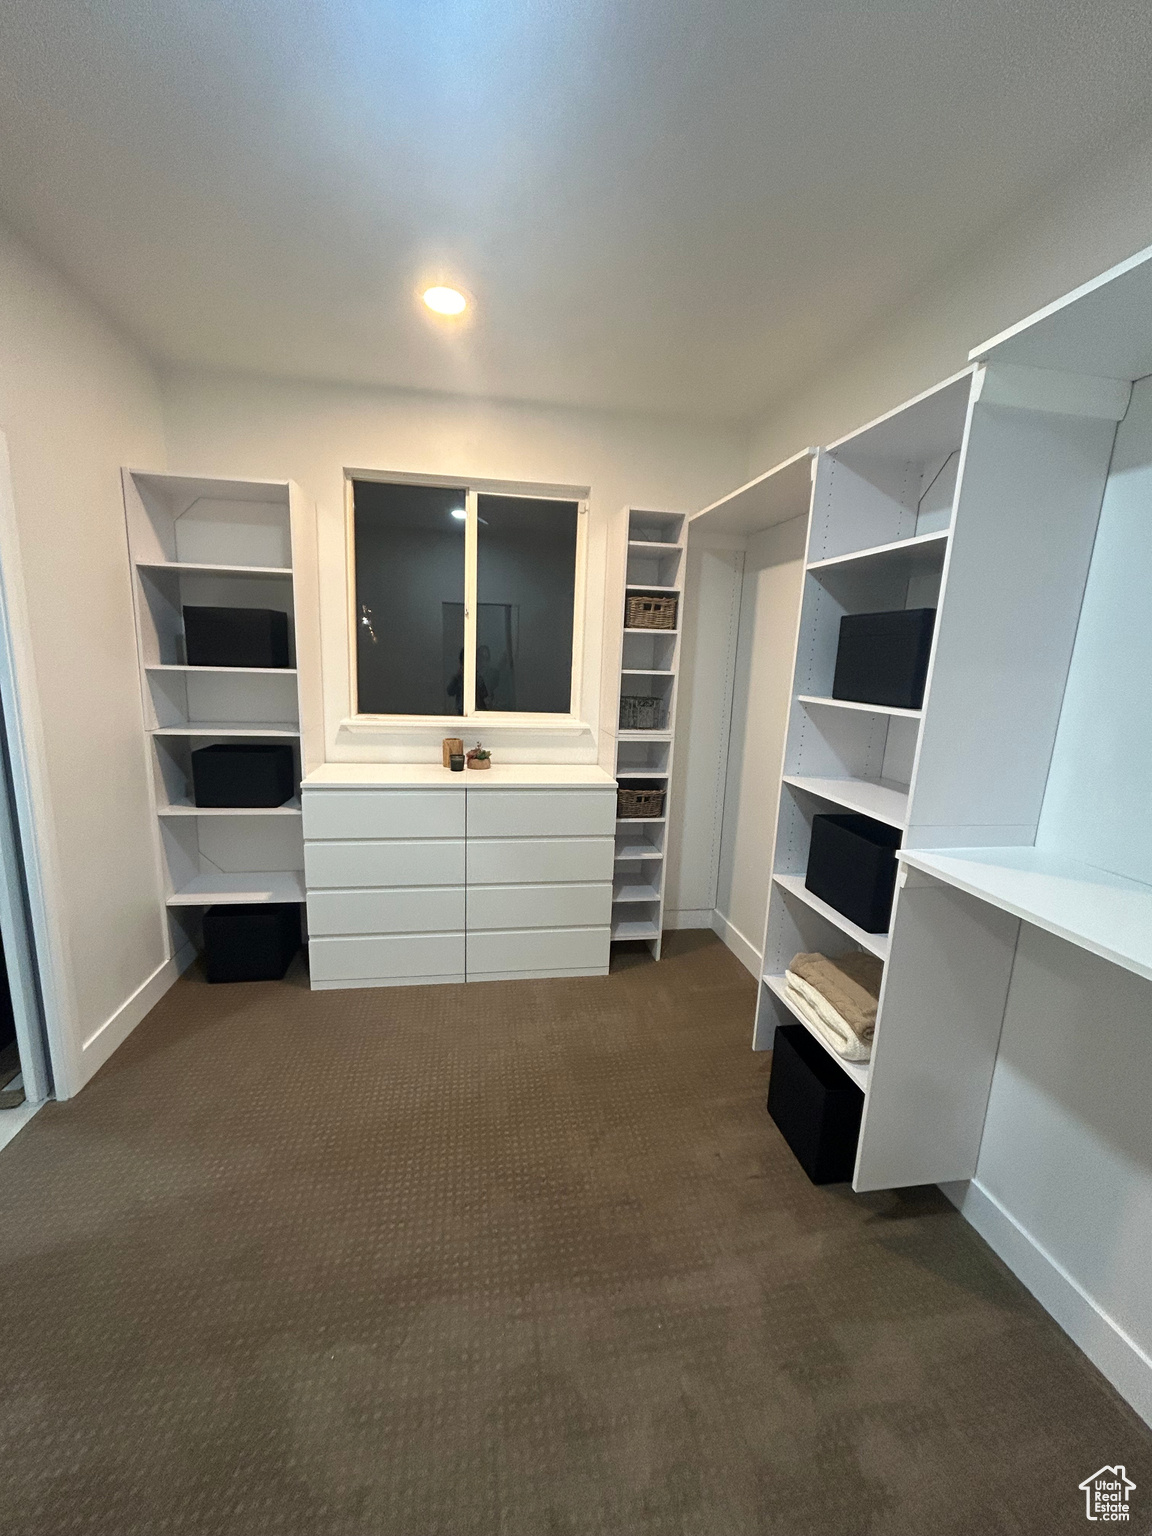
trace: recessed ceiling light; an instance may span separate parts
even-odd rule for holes
[[[467,299],[462,293],[450,287],[434,286],[423,292],[423,300],[426,306],[438,314],[449,316],[459,315],[467,306]]]
[[[453,509],[450,515],[455,519],[463,521],[466,520],[467,514],[465,509]]]

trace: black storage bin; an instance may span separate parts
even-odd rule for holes
[[[888,929],[897,871],[895,852],[902,840],[899,830],[857,813],[814,815],[805,887],[869,934],[884,932]]]
[[[832,697],[843,700],[914,709],[922,705],[936,610],[931,607],[898,611],[845,615],[841,619]]]
[[[300,907],[298,903],[282,904],[221,904],[208,908],[203,918],[204,953],[207,978],[211,983],[274,980],[283,978],[301,943]]]
[[[183,611],[187,665],[199,666],[288,668],[289,664],[288,623],[286,613],[272,609],[184,606]]]
[[[776,1028],[766,1109],[811,1181],[817,1184],[848,1181],[852,1178],[864,1098],[862,1092],[799,1023]]]
[[[295,794],[295,773],[292,747],[288,744],[242,743],[218,743],[193,751],[191,757],[194,804],[200,807],[243,807],[262,808],[280,806]]]

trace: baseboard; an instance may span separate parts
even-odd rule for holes
[[[1098,1369],[1146,1422],[1152,1425],[1152,1358],[1083,1288],[1065,1268],[976,1180],[940,1185],[941,1190]]]
[[[759,982],[762,970],[762,952],[753,945],[741,931],[717,910],[710,914],[711,920],[710,925],[722,941]]]
[[[193,944],[188,943],[158,967],[146,981],[101,1025],[83,1043],[80,1054],[82,1085],[92,1077],[195,959],[198,952]]]
[[[683,909],[678,911],[665,910],[663,917],[663,927],[667,930],[708,929],[712,927],[712,909]]]

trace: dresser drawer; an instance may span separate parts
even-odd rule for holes
[[[311,935],[437,933],[464,929],[465,897],[463,888],[425,888],[366,891],[315,891],[309,893],[307,902],[308,928]]]
[[[339,981],[370,983],[409,978],[460,977],[464,976],[465,942],[463,934],[357,937],[321,937],[309,941],[309,964],[311,977],[314,982]]]
[[[538,885],[470,887],[468,898],[468,931],[522,928],[569,928],[605,925],[610,922],[612,894],[611,882],[595,884]]]
[[[615,789],[567,790],[523,790],[469,789],[467,797],[468,832],[469,838],[610,836],[614,834],[616,797]]]
[[[465,834],[465,795],[462,789],[396,790],[305,788],[303,792],[303,830],[306,839],[443,838],[462,838]]]
[[[380,841],[306,842],[304,854],[305,877],[307,889],[352,887],[417,886],[462,886],[465,879],[465,845],[463,839],[414,841]]]
[[[467,876],[469,885],[520,884],[612,880],[615,849],[614,838],[577,838],[473,839],[468,843]]]
[[[470,931],[467,938],[467,971],[470,979],[479,979],[486,973],[606,971],[609,963],[610,927],[598,928],[548,929],[483,932]]]

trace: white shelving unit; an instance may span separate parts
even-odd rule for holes
[[[611,932],[613,941],[643,940],[658,960],[661,952],[666,866],[666,836],[671,795],[683,603],[686,514],[630,508],[626,512],[625,598],[641,594],[677,597],[677,623],[673,630],[622,627],[620,694],[660,700],[660,724],[650,729],[622,728],[618,719],[615,731],[615,776],[621,787],[648,785],[665,789],[664,812],[660,818],[617,818]]]
[[[805,878],[813,816],[851,810],[907,833],[920,732],[930,693],[921,709],[900,709],[833,699],[831,693],[841,617],[851,613],[939,606],[951,537],[955,484],[973,379],[971,369],[819,453],[816,462],[789,723],[785,750],[763,950],[763,973],[754,1031],[754,1048],[768,1048],[778,1023],[802,1022],[784,991],[783,973],[797,952],[816,950],[834,957],[860,948],[889,961],[890,935],[867,933],[806,889]],[[845,1062],[815,1030],[808,1030],[857,1085],[867,1089],[871,1064]]]
[[[215,741],[286,741],[294,746],[297,782],[322,756],[321,704],[318,685],[319,647],[313,519],[298,488],[287,482],[214,479],[124,470],[123,483],[151,785],[157,830],[157,856],[169,925],[170,953],[189,959],[198,943],[199,915],[215,903],[304,902],[300,797],[274,808],[201,808],[192,803],[191,751]],[[184,648],[183,609],[185,604],[279,609],[289,616],[290,667],[284,669],[188,665]]]

